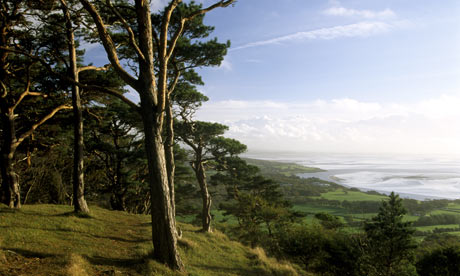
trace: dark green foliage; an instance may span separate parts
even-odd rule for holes
[[[412,263],[414,260],[414,250],[416,247],[415,241],[412,236],[415,230],[411,226],[411,222],[403,222],[403,217],[406,212],[402,205],[402,200],[392,192],[389,197],[389,201],[383,201],[378,214],[365,224],[364,228],[367,238],[367,242],[365,246],[366,255],[363,259],[367,275],[414,275],[414,269]]]
[[[322,212],[321,213],[317,213],[314,217],[320,221],[320,223],[324,228],[329,229],[336,229],[342,227],[343,227],[343,223],[341,221],[339,217],[326,213]]]
[[[358,261],[361,257],[362,252],[360,249],[358,236],[353,236],[340,232],[328,230],[318,225],[310,226],[292,226],[281,231],[277,232],[277,238],[282,256],[300,264],[308,271],[312,271],[321,275],[360,275],[360,262]]]
[[[421,276],[455,276],[460,275],[460,246],[449,246],[443,248],[437,249],[425,255],[418,261],[416,265],[418,274]]]
[[[412,199],[408,199],[406,198],[404,199],[403,200],[403,204],[404,208],[406,208],[409,214],[416,215],[424,215],[432,211],[437,209],[446,208],[448,205],[449,201],[444,199],[438,200],[430,200],[420,201]]]
[[[276,247],[275,232],[287,225],[293,223],[301,215],[289,209],[291,206],[289,202],[285,200],[279,188],[279,184],[270,179],[267,179],[259,175],[257,167],[249,165],[242,159],[235,157],[230,157],[223,160],[219,167],[220,171],[211,178],[213,182],[225,185],[227,189],[228,201],[220,204],[219,208],[225,211],[224,215],[233,215],[237,220],[239,225],[232,230],[241,240],[253,246],[260,245],[264,245],[267,247]]]
[[[458,224],[460,223],[460,217],[459,215],[447,214],[439,214],[437,215],[423,216],[419,218],[415,223],[414,221],[414,226],[424,226],[437,225]]]

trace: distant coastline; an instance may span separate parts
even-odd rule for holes
[[[392,190],[403,197],[420,200],[435,199],[460,199],[460,160],[452,158],[440,157],[440,158],[424,156],[406,157],[385,155],[381,156],[366,154],[332,154],[324,153],[296,154],[292,153],[271,155],[268,153],[259,153],[257,154],[247,154],[245,158],[261,160],[267,162],[276,162],[282,164],[295,164],[306,167],[306,171],[295,173],[300,177],[306,178],[315,177],[326,181],[330,181],[349,188],[356,188],[363,191],[374,191],[388,195]]]

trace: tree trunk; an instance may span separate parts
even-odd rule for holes
[[[11,208],[21,208],[20,193],[19,178],[14,168],[14,156],[16,148],[14,144],[16,141],[16,132],[14,122],[14,114],[10,112],[5,99],[0,99],[0,106],[3,129],[3,133],[2,137],[3,142],[1,150],[1,172],[2,180],[3,202]]]
[[[165,95],[160,95],[156,85],[156,79],[154,67],[154,55],[151,17],[149,2],[144,0],[136,0],[135,3],[138,22],[139,46],[145,58],[139,60],[139,78],[137,84],[138,91],[140,95],[141,105],[141,114],[143,122],[145,137],[145,143],[149,172],[149,180],[151,195],[152,239],[154,247],[153,257],[161,262],[168,264],[169,267],[175,270],[185,271],[185,269],[178,252],[175,216],[172,210],[165,156],[165,151],[161,133],[161,123],[163,108],[159,102]]]
[[[154,249],[153,257],[159,261],[165,263],[172,269],[184,271],[184,266],[180,258],[177,246],[175,217],[172,211],[171,200],[165,156],[165,151],[162,136],[161,122],[164,109],[165,90],[158,91],[156,83],[153,40],[150,7],[150,1],[144,0],[134,0],[135,4],[137,27],[137,42],[132,40],[130,44],[135,44],[139,65],[138,70],[139,76],[137,80],[123,69],[118,58],[115,46],[102,20],[95,7],[88,0],[80,0],[95,22],[98,30],[99,37],[102,41],[108,57],[117,74],[129,85],[135,89],[140,95],[141,105],[140,111],[143,122],[145,137],[145,145],[148,162],[149,175],[148,180],[150,185],[152,226],[152,237]],[[167,37],[167,25],[166,30],[162,30],[161,35]]]
[[[157,117],[154,110],[154,106],[148,104],[149,100],[145,96],[141,98],[141,106],[145,135],[145,144],[148,161],[149,173],[149,180],[151,195],[152,238],[154,247],[154,258],[169,265],[172,269],[183,270],[184,266],[181,260],[178,252],[175,219],[171,204],[170,195],[164,150],[161,133],[156,121]]]
[[[173,214],[175,215],[175,194],[174,177],[175,171],[174,148],[174,144],[173,113],[171,104],[169,96],[167,96],[166,103],[166,118],[165,122],[166,124],[166,133],[165,150],[166,164],[170,194],[171,205]]]
[[[208,189],[205,172],[204,166],[202,162],[198,162],[195,165],[195,174],[200,186],[200,191],[202,199],[202,228],[203,232],[212,232],[211,225],[212,216],[211,215],[211,205],[212,201]]]
[[[84,159],[83,149],[84,145],[83,134],[83,125],[82,110],[79,87],[73,83],[72,88],[72,98],[74,133],[74,146],[73,175],[73,199],[74,211],[77,212],[90,213],[84,195]],[[66,19],[66,28],[69,52],[70,72],[71,78],[77,82],[79,81],[77,63],[76,48],[70,15],[68,9],[64,0],[61,0],[64,15]]]

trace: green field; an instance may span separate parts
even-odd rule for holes
[[[349,201],[381,201],[386,199],[387,197],[383,195],[378,195],[368,194],[358,191],[351,191],[348,189],[343,189],[339,189],[321,194],[321,196],[317,197],[311,197],[314,198],[322,198],[330,200]]]

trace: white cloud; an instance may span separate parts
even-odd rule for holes
[[[310,40],[328,40],[347,37],[363,37],[388,32],[393,26],[389,23],[378,21],[365,21],[357,23],[345,25],[341,25],[327,28],[323,28],[307,31],[294,33],[289,35],[280,36],[275,38],[248,43],[234,48],[231,48],[230,51],[240,50],[246,48],[284,43],[285,42],[290,42]]]
[[[392,18],[396,16],[396,14],[390,9],[386,9],[381,11],[361,10],[360,10],[345,8],[341,6],[336,6],[325,10],[323,13],[327,15],[339,16],[352,17],[361,17],[367,19],[383,19]]]
[[[437,98],[407,104],[397,103],[385,104],[373,102],[362,102],[352,99],[339,99],[327,101],[321,100],[301,103],[264,101],[226,101],[205,103],[197,115],[202,120],[217,121],[231,126],[227,136],[238,139],[247,144],[251,150],[261,150],[356,152],[419,153],[453,153],[460,154],[460,94],[458,95],[443,95]]]

